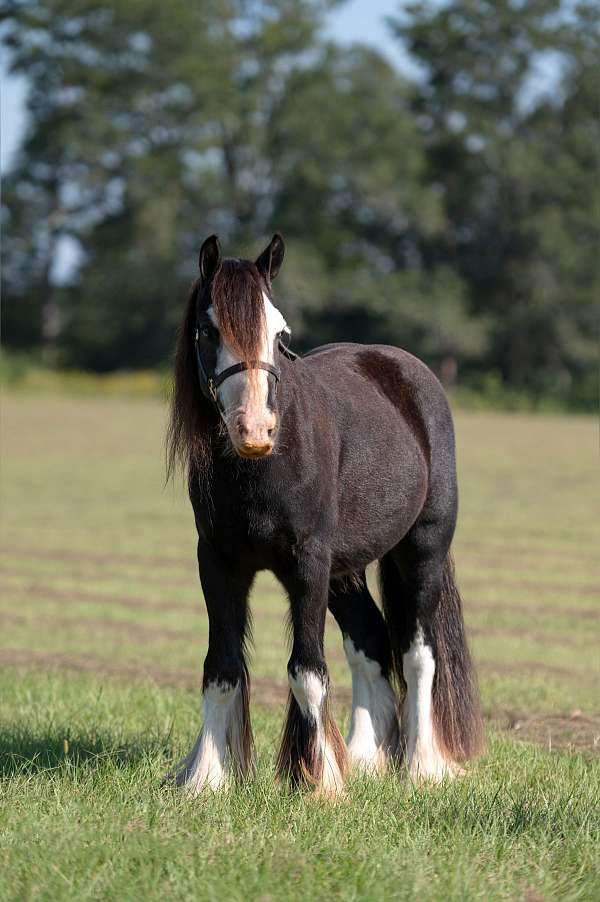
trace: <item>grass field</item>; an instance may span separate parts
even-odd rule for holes
[[[199,724],[201,666],[207,641],[207,623],[197,584],[193,520],[181,486],[163,488],[165,407],[152,400],[37,398],[6,395],[2,403],[0,719],[0,899],[326,899],[599,899],[600,717],[600,514],[597,424],[586,418],[467,414],[457,416],[462,505],[455,554],[488,725],[489,749],[461,782],[437,788],[415,788],[399,773],[379,780],[353,779],[343,800],[331,804],[274,787],[272,771],[286,688],[285,603],[277,585],[265,574],[254,590],[253,718],[260,758],[257,782],[226,795],[187,801],[160,783],[170,764],[189,749]],[[328,624],[328,655],[340,722],[346,719],[350,685],[336,626]]]

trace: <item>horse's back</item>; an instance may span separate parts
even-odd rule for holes
[[[444,395],[443,389],[436,377],[423,361],[401,348],[390,345],[363,344],[347,342],[339,342],[319,346],[302,355],[301,361],[313,371],[323,370],[329,371],[332,366],[339,370],[349,369],[355,372],[362,371],[363,376],[375,382],[382,382],[394,372],[397,380],[406,386],[410,385],[427,387],[436,394]]]
[[[359,396],[352,400],[360,400],[361,394],[365,399],[374,393],[390,402],[402,416],[409,419],[412,426],[419,434],[419,440],[430,444],[440,442],[445,445],[449,441],[453,449],[453,431],[451,414],[444,390],[433,372],[419,359],[403,349],[388,345],[365,345],[354,343],[332,343],[315,348],[302,357],[303,365],[322,382],[341,389],[345,394],[353,392]]]

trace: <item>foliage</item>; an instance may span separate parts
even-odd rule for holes
[[[487,315],[490,328],[486,362],[510,386],[527,389],[535,395],[584,395],[597,359],[597,332],[594,309],[599,285],[596,247],[600,246],[600,183],[592,174],[597,167],[600,131],[595,90],[600,72],[600,22],[588,4],[563,9],[559,0],[522,3],[515,0],[458,0],[446,5],[416,4],[409,8],[406,20],[394,26],[424,69],[424,81],[415,87],[414,106],[427,147],[431,177],[440,185],[447,226],[430,251],[460,275],[468,287],[471,312]],[[551,81],[549,62],[561,72]]]
[[[595,94],[600,54],[600,28],[592,3],[562,4],[557,0],[466,0],[410,6],[389,26],[419,66],[420,77],[409,81],[372,47],[340,47],[323,39],[322,22],[332,0],[205,0],[201,3],[120,0],[108,6],[82,0],[9,0],[4,7],[3,35],[14,71],[28,75],[30,126],[14,170],[5,178],[3,202],[3,332],[11,348],[40,348],[54,363],[100,371],[168,364],[186,287],[195,272],[197,249],[203,236],[218,231],[227,249],[252,254],[276,227],[288,238],[289,253],[278,288],[299,349],[333,338],[394,342],[425,358],[448,382],[478,379],[494,371],[509,390],[594,405],[595,299],[598,288],[599,180],[594,178],[600,141]],[[66,247],[74,264],[64,273]]]
[[[168,398],[171,388],[171,373],[154,370],[137,369],[132,371],[116,370],[106,373],[95,373],[91,371],[81,371],[74,368],[62,369],[50,367],[37,357],[21,352],[3,352],[0,356],[0,383],[12,393],[30,396],[62,395],[92,397],[146,398]]]

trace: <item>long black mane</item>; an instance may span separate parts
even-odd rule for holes
[[[167,478],[172,477],[178,465],[203,473],[209,463],[209,433],[218,421],[212,410],[208,407],[198,384],[194,339],[198,313],[204,313],[212,304],[219,326],[222,340],[242,359],[258,359],[265,327],[263,293],[269,293],[268,287],[255,264],[248,260],[227,259],[221,261],[211,280],[206,284],[199,278],[192,284],[176,344],[170,418],[167,434]]]

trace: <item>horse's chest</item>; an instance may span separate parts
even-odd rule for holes
[[[281,553],[292,548],[294,541],[294,533],[289,512],[281,501],[271,496],[254,493],[249,497],[232,493],[227,500],[215,513],[213,520],[213,528],[217,539],[231,548],[236,547],[269,556],[273,551]]]

